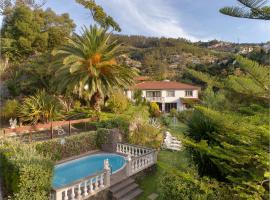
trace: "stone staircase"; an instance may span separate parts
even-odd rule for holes
[[[140,195],[143,191],[139,188],[138,184],[135,183],[134,179],[130,178],[127,178],[112,186],[111,186],[109,190],[112,198],[114,200],[133,200]]]

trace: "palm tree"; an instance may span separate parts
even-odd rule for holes
[[[83,28],[82,36],[75,34],[75,36],[69,39],[68,43],[58,50],[53,53],[56,57],[58,69],[56,72],[56,76],[55,83],[57,83],[57,89],[61,92],[71,92],[77,94],[85,99],[90,100],[90,104],[96,111],[100,111],[100,105],[103,99],[114,89],[122,89],[130,86],[134,84],[134,78],[138,73],[136,69],[117,64],[116,58],[120,53],[121,45],[117,40],[111,41],[110,38],[111,34],[106,34],[106,29],[95,26],[90,26],[91,29]]]

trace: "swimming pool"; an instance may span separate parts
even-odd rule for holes
[[[94,175],[95,173],[103,171],[104,165],[104,160],[108,158],[112,171],[112,173],[115,173],[125,166],[126,161],[124,157],[116,154],[94,154],[96,155],[91,155],[87,156],[74,160],[70,161],[54,166],[53,188],[60,188],[66,185],[68,185],[83,178],[90,176],[90,175]]]

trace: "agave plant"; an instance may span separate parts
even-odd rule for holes
[[[19,113],[18,115],[22,122],[26,122],[34,124],[39,123],[37,122],[47,123],[50,121],[55,120],[61,118],[61,113],[62,107],[58,99],[55,97],[48,94],[44,91],[38,91],[34,96],[30,96],[25,98],[22,104],[19,108]]]
[[[110,39],[110,34],[106,34],[106,29],[100,28],[96,26],[91,26],[90,29],[84,28],[81,36],[76,34],[74,37],[70,38],[68,44],[53,52],[57,60],[56,65],[58,68],[56,72],[56,77],[55,81],[58,91],[67,93],[70,92],[77,94],[84,99],[89,100],[91,105],[95,110],[99,111],[102,100],[114,89],[119,89],[128,87],[134,84],[134,77],[137,76],[137,70],[135,69],[118,64],[116,57],[120,54],[121,46],[116,40],[112,41]]]

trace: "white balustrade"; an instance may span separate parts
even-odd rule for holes
[[[82,200],[86,199],[100,191],[110,186],[110,181],[108,181],[110,178],[110,173],[105,170],[104,171],[93,176],[84,179],[80,181],[75,183],[74,185],[70,185],[70,186],[58,189],[54,189],[55,191],[54,200]]]
[[[132,156],[137,157],[145,154],[154,150],[147,148],[134,145],[125,144],[119,143],[117,143],[117,145],[116,152],[119,153],[125,154],[128,155],[128,154]]]

